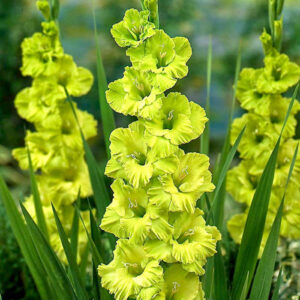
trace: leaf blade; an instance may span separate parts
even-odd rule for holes
[[[49,279],[59,292],[58,294],[61,294],[61,297],[65,297],[65,299],[76,299],[75,294],[73,288],[65,271],[59,260],[53,250],[48,243],[45,237],[33,220],[28,212],[24,206],[20,202],[21,209],[29,229],[30,234],[32,238],[46,270],[50,274]]]
[[[77,292],[77,296],[81,299],[88,299],[88,296],[85,290],[85,287],[83,283],[79,269],[77,265],[76,258],[73,253],[72,248],[69,242],[60,220],[57,214],[57,212],[53,204],[51,203],[56,225],[65,254],[67,258],[71,274],[74,284],[75,291]]]
[[[102,59],[101,54],[100,46],[98,36],[95,8],[93,3],[93,14],[94,34],[97,56],[97,79],[99,99],[100,110],[105,144],[107,156],[108,160],[110,157],[110,152],[109,148],[110,142],[109,140],[111,132],[116,128],[113,112],[106,100],[106,91],[108,88],[106,76]]]
[[[47,275],[32,241],[29,234],[28,229],[24,222],[10,193],[1,175],[0,176],[0,197],[4,205],[12,230],[21,250],[22,253],[36,284],[39,292],[42,299],[49,300],[53,299],[51,289],[47,281]]]

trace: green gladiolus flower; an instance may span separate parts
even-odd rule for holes
[[[168,215],[154,206],[149,205],[149,200],[146,191],[143,189],[135,189],[128,185],[124,184],[123,180],[117,178],[112,185],[112,188],[114,192],[114,197],[113,202],[109,205],[102,221],[101,228],[106,231],[110,232],[121,238],[131,238],[133,241],[140,242],[145,240],[148,235],[153,235],[159,239],[163,239],[168,240],[172,231],[172,227],[168,223]]]
[[[196,202],[206,192],[211,192],[214,188],[209,167],[209,160],[207,156],[199,153],[185,153],[178,146],[199,137],[203,131],[207,119],[203,109],[179,93],[169,93],[166,97],[165,92],[174,86],[177,79],[186,76],[188,69],[186,64],[191,55],[191,49],[188,41],[184,38],[171,38],[162,30],[155,30],[153,35],[136,38],[126,38],[132,23],[128,22],[125,27],[125,20],[114,26],[112,30],[118,43],[122,46],[130,46],[127,52],[134,66],[125,68],[124,77],[111,83],[106,94],[108,103],[117,112],[138,117],[138,121],[134,122],[127,128],[120,128],[113,131],[110,137],[110,145],[111,157],[106,166],[105,174],[115,179],[111,186],[114,194],[113,201],[107,208],[101,223],[101,228],[119,238],[112,262],[107,265],[100,265],[98,270],[102,280],[102,286],[114,294],[116,299],[124,300],[129,299],[148,300],[157,299],[186,299],[203,300],[204,296],[199,276],[204,274],[204,268],[207,258],[215,254],[217,242],[220,238],[220,233],[215,227],[207,226],[202,216],[203,212],[196,208]],[[157,10],[157,1],[144,1],[145,8]],[[137,18],[150,15],[130,10],[125,16],[133,15]],[[122,35],[122,41],[118,40]]]
[[[158,261],[152,260],[148,257],[143,246],[135,244],[134,242],[128,240],[120,239],[114,252],[114,260],[108,265],[100,265],[97,270],[102,278],[102,285],[110,291],[110,292],[115,294],[115,299],[127,299],[130,297],[135,297],[145,289],[149,288],[161,282],[163,274],[163,270]]]
[[[106,94],[108,102],[113,109],[118,112],[126,115],[130,115],[140,117],[147,119],[153,119],[153,118],[161,108],[163,92],[172,87],[173,87],[176,81],[165,77],[163,81],[159,81],[155,73],[151,72],[145,72],[127,67],[123,78],[114,82],[109,85],[109,89]]]
[[[142,42],[156,33],[154,29],[155,25],[149,21],[149,11],[145,10],[140,12],[135,9],[131,9],[126,11],[124,18],[124,20],[118,23],[113,26],[111,32],[117,44],[121,47],[136,47],[142,43]]]
[[[269,131],[267,130],[269,125],[268,121],[259,115],[248,113],[239,118],[235,119],[232,125],[231,140],[233,144],[238,136],[242,129],[246,126],[244,137],[241,141],[239,145],[238,149],[242,158],[247,159],[255,159],[259,157],[263,159],[263,160],[267,160],[269,155],[270,150],[273,149],[276,143],[278,136],[275,132]]]
[[[43,28],[48,27],[44,30],[46,33],[50,33],[50,35],[43,33],[35,33],[31,38],[25,38],[21,45],[22,51],[22,66],[21,71],[24,76],[29,76],[36,77],[40,75],[49,76],[56,72],[58,67],[57,62],[56,64],[57,59],[63,56],[63,49],[60,44],[58,38],[58,30],[54,22],[50,22],[47,26],[42,22]],[[50,26],[51,30],[48,30]]]
[[[182,78],[186,76],[188,72],[187,62],[191,56],[192,52],[191,47],[187,39],[182,37],[171,38],[162,30],[156,30],[156,34],[147,40],[142,44],[136,48],[131,48],[127,50],[127,55],[129,56],[132,63],[135,68],[145,71],[151,71],[157,73],[157,77],[159,81],[165,81],[165,77],[173,79]]]
[[[297,84],[300,78],[300,68],[297,64],[290,62],[288,56],[284,54],[274,56],[267,56],[264,61],[265,63],[265,67],[263,71],[258,78],[257,88],[260,93],[279,94],[286,92],[289,88]]]
[[[227,175],[226,187],[228,192],[231,194],[236,201],[250,205],[256,189],[260,177],[253,175],[249,174],[249,170],[251,167],[250,161],[242,161],[239,165],[230,170]]]
[[[164,300],[162,299],[173,300],[187,299],[196,300],[204,300],[204,294],[201,283],[199,280],[198,276],[193,273],[190,273],[183,269],[180,264],[173,264],[167,268],[165,273],[164,278],[165,283],[162,291],[155,297],[152,299],[159,300]]]
[[[67,91],[70,96],[79,97],[86,94],[90,89],[93,83],[93,76],[90,71],[82,67],[77,67],[73,60],[72,56],[65,54],[60,58],[56,61],[57,69],[56,73],[48,79],[51,80],[56,81],[58,85],[62,86]],[[65,97],[67,98],[67,94]]]
[[[187,98],[179,93],[171,93],[162,99],[162,106],[155,119],[144,121],[145,128],[149,131],[150,134],[163,137],[169,140],[172,144],[177,145],[190,142],[192,140],[198,138],[203,131],[207,120],[204,110],[198,105],[192,102],[189,102]]]
[[[111,142],[110,148],[112,156],[111,160],[108,162],[105,173],[109,176],[115,178],[122,177],[135,187],[145,186],[155,174],[158,174],[164,171],[169,173],[175,171],[178,159],[174,152],[178,149],[167,141],[161,141],[159,144],[159,138],[152,137],[145,135],[145,130],[141,123],[136,122],[131,124],[128,129],[118,128],[112,133],[110,138]]]
[[[265,54],[265,67],[258,69],[246,69],[242,70],[237,86],[237,97],[241,104],[248,112],[241,117],[234,120],[231,135],[231,143],[234,143],[242,128],[246,126],[244,134],[238,148],[242,160],[239,165],[228,172],[227,181],[227,190],[235,200],[246,205],[246,210],[242,213],[233,216],[227,223],[228,229],[234,241],[240,244],[250,206],[260,177],[274,148],[282,129],[291,99],[286,98],[282,95],[291,87],[297,84],[300,78],[300,68],[297,64],[290,62],[288,56],[279,53],[273,46],[273,41],[270,35],[265,32],[260,36]],[[259,254],[261,255],[265,246],[270,230],[283,197],[291,163],[299,140],[295,138],[297,123],[296,115],[299,111],[299,103],[296,99],[284,129],[281,139],[266,222]],[[300,206],[298,200],[300,196],[300,155],[298,154],[293,172],[286,192],[280,231],[281,237],[296,239],[300,239]]]
[[[149,195],[151,195],[152,201],[155,205],[163,204],[171,210],[169,211],[186,211],[191,213],[194,212],[196,201],[200,198],[203,193],[213,191],[214,186],[211,182],[211,174],[208,169],[209,165],[208,157],[202,154],[192,153],[184,154],[181,150],[178,154],[179,158],[179,162],[176,171],[171,174],[165,174],[159,177],[157,183],[153,184],[152,188],[149,188]]]
[[[20,116],[33,124],[35,131],[26,131],[25,143],[26,147],[14,149],[13,155],[18,161],[21,169],[29,169],[28,155],[27,151],[30,151],[33,169],[38,172],[36,176],[43,210],[48,231],[50,244],[61,260],[67,265],[67,262],[54,219],[51,203],[54,204],[68,238],[70,238],[74,212],[73,204],[78,198],[78,194],[85,198],[92,195],[92,191],[87,166],[84,160],[84,149],[78,125],[70,105],[66,100],[70,96],[81,96],[89,92],[93,82],[93,76],[87,69],[77,66],[70,55],[64,54],[59,38],[59,31],[55,22],[50,20],[50,9],[48,1],[39,0],[37,4],[47,21],[42,23],[42,32],[35,33],[32,37],[23,39],[22,48],[22,65],[21,70],[23,75],[34,77],[31,87],[26,88],[19,92],[15,100],[15,105]],[[97,134],[97,123],[92,115],[78,109],[76,103],[72,102],[77,119],[83,134],[86,139],[93,137]],[[86,232],[83,226],[79,223],[78,234],[78,253],[77,260],[79,264],[87,245],[87,239]],[[31,196],[26,198],[25,205],[32,217],[36,220],[34,200]],[[81,212],[82,216],[88,229],[89,227],[89,212]]]
[[[63,88],[52,81],[45,81],[38,78],[33,81],[32,87],[23,89],[21,92],[19,92],[15,100],[15,105],[17,109],[20,116],[28,121],[33,123],[38,124],[42,127],[47,128],[59,128],[61,125],[59,113],[59,107],[65,99],[65,93]]]

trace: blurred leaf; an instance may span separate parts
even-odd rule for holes
[[[31,190],[33,198],[36,215],[37,219],[37,223],[40,229],[44,234],[47,240],[49,241],[49,238],[48,231],[43,210],[39,192],[38,187],[36,180],[36,179],[32,165],[32,162],[29,148],[27,147],[27,153],[29,165],[29,169],[31,186]]]
[[[52,20],[57,20],[59,15],[60,5],[59,0],[50,0],[51,16]]]
[[[274,221],[269,235],[261,258],[254,278],[253,285],[250,295],[250,300],[254,300],[258,299],[263,300],[268,300],[271,287],[274,270],[278,242],[280,231],[281,221],[283,212],[283,208],[285,197],[285,193],[284,195]],[[289,173],[287,180],[286,188],[290,180],[297,156],[298,150],[298,145],[297,145],[290,168]]]
[[[89,262],[90,249],[88,245],[87,245],[84,250],[82,255],[81,256],[80,271],[81,276],[83,280],[85,280],[87,272],[87,269]]]
[[[83,135],[82,134],[82,138],[85,151],[86,160],[88,167],[93,193],[94,198],[97,209],[97,216],[99,220],[101,220],[105,212],[107,207],[111,201],[105,184],[104,177],[91,150]]]
[[[227,277],[225,272],[225,268],[223,258],[221,251],[220,242],[218,242],[217,245],[217,252],[214,257],[214,300],[226,300],[230,298],[228,298]]]
[[[27,224],[32,239],[40,257],[43,264],[46,270],[49,275],[49,280],[54,288],[56,293],[60,295],[61,299],[76,299],[76,297],[71,283],[64,268],[43,234],[35,223],[32,219],[30,215],[27,211],[25,207],[20,203],[21,208]]]
[[[248,291],[249,279],[249,272],[247,272],[246,278],[244,282],[243,287],[240,298],[239,300],[246,300],[248,292],[246,291]]]
[[[279,273],[275,286],[273,293],[272,299],[270,300],[279,300],[279,291],[282,280],[282,267],[279,272]]]
[[[7,164],[12,161],[12,156],[10,150],[5,147],[2,145],[0,145],[0,165],[4,165]]]
[[[103,258],[105,263],[108,263],[110,260],[111,255],[112,251],[109,251],[103,247],[103,245],[102,240],[103,236],[101,236],[101,232],[99,226],[97,226],[96,221],[93,215],[91,209],[90,212],[90,220],[91,232],[91,236],[97,248],[98,250],[99,248],[100,253],[103,253]],[[111,234],[107,234],[109,233],[106,234],[109,239],[111,238],[110,242],[111,244],[111,250],[113,249],[116,242],[116,241],[115,237]]]
[[[74,210],[74,214],[72,222],[71,233],[70,235],[71,245],[72,250],[75,256],[76,257],[77,257],[78,243],[79,225],[79,217],[78,212],[75,208]],[[78,207],[80,207],[80,190],[79,190],[76,203],[77,203]]]
[[[96,300],[100,300],[101,298],[101,289],[100,287],[98,275],[97,268],[96,269],[94,262],[93,265],[93,274],[92,272],[93,278],[93,291],[94,299]]]
[[[72,248],[69,242],[60,220],[55,209],[55,208],[51,202],[51,204],[52,208],[55,219],[56,224],[60,238],[68,263],[71,274],[71,276],[73,280],[77,298],[82,299],[88,299],[88,296],[85,290],[85,286],[82,280],[80,272],[77,264],[76,257],[73,253]]]
[[[250,207],[238,255],[235,267],[233,283],[233,300],[239,300],[242,292],[247,274],[248,274],[250,283],[255,269],[257,258],[264,229],[269,202],[276,165],[277,156],[281,138],[280,137],[260,179],[255,193]]]
[[[212,60],[212,38],[210,37],[208,50],[207,59],[207,72],[206,81],[207,87],[206,85],[207,90],[206,105],[205,109],[208,120],[205,127],[204,131],[200,138],[200,153],[202,153],[208,155],[209,153],[210,132],[210,101],[211,81]]]
[[[94,4],[93,6],[93,13],[94,31],[94,35],[96,47],[97,55],[97,78],[98,86],[99,100],[103,130],[105,144],[106,148],[107,158],[110,159],[110,152],[109,148],[110,142],[109,140],[111,132],[115,129],[115,122],[113,112],[106,100],[106,95],[105,93],[108,87],[107,85],[107,81],[105,72],[102,59],[100,47],[99,43],[97,25]]]
[[[48,276],[43,266],[29,233],[27,226],[26,226],[22,217],[18,210],[16,205],[1,175],[0,177],[0,197],[3,203],[6,210],[7,216],[10,222],[11,227],[20,247],[22,253],[31,273],[33,277],[42,299],[48,300],[54,299],[53,296],[52,290],[48,283]]]
[[[100,264],[104,263],[104,261],[95,244],[85,225],[84,221],[81,216],[82,215],[79,215],[82,223],[86,232],[89,242],[89,244],[92,254],[93,263],[95,266],[99,266]],[[108,292],[104,289],[101,286],[100,290],[101,294],[101,300],[108,300],[112,299]],[[75,208],[78,210],[78,207]]]
[[[219,209],[220,211],[220,206],[218,200],[219,193],[221,189],[226,176],[228,170],[234,157],[240,142],[243,136],[245,130],[245,126],[240,133],[234,144],[229,151],[226,157],[225,161],[221,167],[220,165],[220,171],[217,182],[216,187],[213,193],[213,198],[211,207],[211,211],[213,214],[215,216],[220,214]],[[215,224],[218,228],[221,224],[219,223],[223,220],[216,220],[216,217],[214,226]],[[209,220],[209,216],[207,220],[208,222]]]
[[[72,110],[78,126],[81,136],[85,152],[85,156],[87,164],[94,197],[97,210],[97,214],[98,220],[101,220],[105,212],[106,208],[110,202],[110,198],[105,184],[104,177],[90,148],[85,138],[80,126],[77,115],[72,102],[72,98],[68,94],[66,88],[65,91],[68,97],[68,100]]]

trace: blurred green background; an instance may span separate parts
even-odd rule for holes
[[[187,95],[189,99],[204,105],[206,97],[206,59],[210,36],[212,40],[213,50],[211,104],[211,137],[212,155],[220,150],[226,130],[226,126],[232,94],[232,87],[236,60],[239,44],[242,48],[242,66],[257,67],[262,66],[262,52],[259,36],[263,28],[268,28],[267,0],[160,0],[161,27],[171,36],[185,36],[190,40],[194,53],[189,63],[190,71],[188,77],[178,82],[174,89]],[[12,148],[23,145],[25,127],[29,125],[19,118],[13,104],[14,98],[18,91],[30,84],[30,79],[22,77],[19,70],[21,63],[20,45],[23,38],[40,30],[41,15],[36,10],[34,0],[2,0],[0,6],[0,170],[16,196],[26,191],[28,183],[27,175],[20,172],[10,154]],[[62,42],[66,53],[73,55],[77,64],[88,68],[95,74],[96,58],[92,14],[92,0],[61,0],[60,23]],[[4,211],[0,202],[0,289],[3,299],[39,299],[6,220]],[[125,50],[117,47],[110,34],[111,26],[122,19],[126,8],[140,8],[138,0],[95,0],[96,12],[103,61],[109,82],[121,78],[124,67],[130,63],[125,55]],[[299,0],[286,0],[284,12],[284,37],[283,50],[291,56],[292,60],[300,63],[300,9]],[[95,154],[100,162],[105,162],[105,150],[102,132],[96,85],[94,84],[92,91],[86,96],[79,100],[79,106],[93,114],[99,122],[99,136],[92,141]],[[131,120],[116,114],[117,126],[126,126]],[[197,150],[200,141],[196,141],[187,146],[189,151]],[[242,112],[236,108],[236,116]]]

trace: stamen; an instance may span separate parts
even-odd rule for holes
[[[171,110],[168,114],[168,118],[167,118],[169,121],[173,119],[174,115],[173,114],[174,110]]]
[[[137,207],[138,205],[137,206],[137,202],[136,199],[133,203],[130,198],[128,198],[129,204],[129,208]]]
[[[195,233],[194,229],[190,229],[184,233],[184,236],[190,236],[195,234]]]
[[[178,290],[178,289],[180,286],[181,285],[177,282],[172,282],[173,286],[172,290],[172,294],[175,294]]]
[[[162,52],[161,50],[160,55],[160,57],[163,58],[165,57],[167,53],[166,52]]]
[[[129,268],[129,267],[136,268],[138,267],[137,263],[128,263],[122,262],[124,266],[124,267]]]

